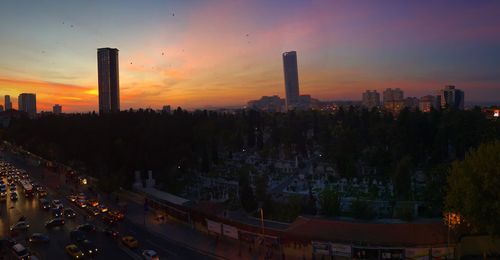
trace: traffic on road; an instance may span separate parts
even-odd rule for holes
[[[120,226],[125,217],[125,213],[122,209],[109,207],[99,200],[83,192],[65,195],[57,191],[52,191],[24,170],[0,158],[0,230],[2,237],[0,245],[0,254],[3,259],[103,259],[111,258],[120,259],[160,259],[159,254],[153,249],[143,247],[138,239],[132,234],[128,234]]]

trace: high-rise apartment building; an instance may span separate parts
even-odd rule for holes
[[[398,88],[394,89],[388,88],[383,92],[383,102],[384,108],[390,111],[395,114],[397,114],[404,108],[406,103],[404,99],[404,94],[402,90]]]
[[[11,110],[12,108],[12,103],[10,99],[10,96],[9,95],[5,95],[5,101],[4,106],[5,104],[5,108],[6,112],[7,110]]]
[[[32,117],[36,115],[37,111],[36,104],[36,94],[30,93],[23,93],[19,95],[18,100],[18,110],[21,111],[28,113],[28,115]]]
[[[458,109],[463,110],[464,108],[464,92],[461,90],[455,88],[455,86],[449,85],[443,89],[439,91],[440,100],[440,104],[441,108],[445,108]]]
[[[404,94],[402,90],[398,88],[394,89],[388,88],[383,92],[383,98],[384,104],[387,100],[387,102],[391,102],[396,101],[403,100],[404,96]]]
[[[433,109],[438,109],[437,99],[435,96],[431,95],[428,95],[421,97],[419,101],[419,107],[420,111],[425,112],[429,112]]]
[[[62,106],[58,104],[55,104],[53,107],[53,114],[58,115],[62,113]]]
[[[380,95],[376,90],[370,91],[372,90],[366,90],[362,95],[362,106],[363,106],[369,109],[380,106]]]
[[[299,102],[299,87],[298,74],[297,55],[295,51],[289,51],[291,52],[286,52],[282,54],[283,60],[284,77],[285,83],[286,105],[286,110],[291,110],[296,108]]]
[[[118,49],[114,48],[100,48],[97,53],[98,65],[98,79],[99,101],[99,113],[120,112],[119,82],[119,70],[118,53]]]

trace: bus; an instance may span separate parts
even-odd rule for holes
[[[27,180],[21,180],[20,183],[23,189],[23,191],[25,195],[25,197],[33,197],[34,193],[33,187],[29,181]]]

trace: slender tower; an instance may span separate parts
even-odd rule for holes
[[[118,49],[114,48],[100,48],[97,53],[98,67],[98,80],[99,102],[99,113],[120,112],[119,82],[119,78]]]
[[[291,51],[283,53],[283,58],[284,78],[285,82],[286,104],[286,110],[290,110],[294,109],[299,101],[299,86],[298,75],[297,56],[296,51]]]

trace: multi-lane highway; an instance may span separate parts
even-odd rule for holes
[[[10,237],[9,227],[17,222],[23,216],[30,226],[28,230],[19,232],[13,238],[18,242],[26,246],[33,254],[45,259],[68,259],[69,255],[65,251],[65,247],[72,242],[69,233],[83,223],[91,223],[97,227],[96,231],[87,233],[87,239],[91,240],[99,249],[98,254],[91,257],[86,255],[85,258],[100,259],[141,259],[144,250],[155,250],[161,259],[210,259],[210,257],[198,252],[151,233],[143,226],[135,224],[126,218],[113,227],[120,235],[116,238],[111,238],[102,231],[107,227],[99,216],[90,217],[88,211],[80,208],[65,197],[69,194],[68,189],[63,188],[57,189],[61,183],[61,178],[54,178],[55,174],[41,168],[28,165],[23,160],[4,153],[3,157],[0,161],[7,162],[18,170],[26,170],[30,181],[38,183],[48,191],[47,200],[60,199],[63,203],[65,208],[72,208],[78,215],[72,219],[66,219],[63,226],[48,229],[44,226],[46,221],[53,218],[51,210],[44,210],[40,208],[40,202],[38,197],[30,198],[25,198],[20,185],[16,183],[19,200],[14,201],[9,198],[9,191],[7,191],[6,202],[0,202],[0,234],[4,237]],[[43,233],[49,236],[51,242],[40,244],[30,243],[27,239],[32,233]],[[131,249],[126,247],[121,241],[121,236],[130,235],[139,241],[139,248]],[[8,185],[7,177],[2,177],[3,181]],[[10,257],[8,250],[3,256]],[[112,209],[114,205],[108,205]]]

